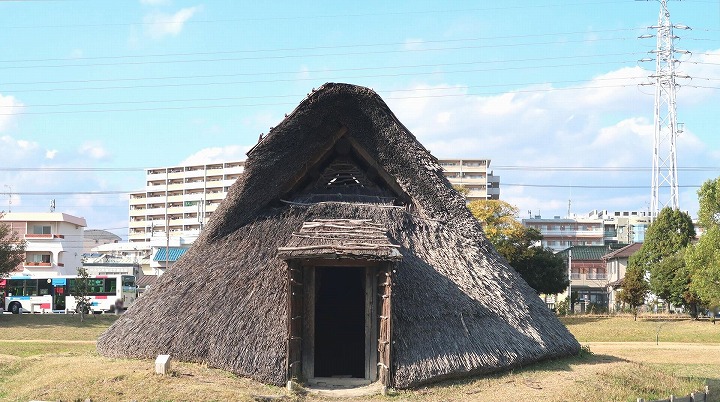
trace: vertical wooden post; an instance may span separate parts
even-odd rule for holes
[[[289,262],[287,267],[286,296],[286,307],[287,313],[286,322],[287,332],[286,355],[286,359],[285,363],[287,387],[290,388],[292,379],[291,367],[292,353],[291,354],[292,346],[292,291],[291,279],[292,277],[291,265]]]
[[[378,341],[378,328],[377,291],[377,268],[373,267],[366,267],[365,270],[365,377],[372,382],[376,381],[378,376],[378,351],[376,346]]]
[[[379,380],[385,389],[391,385],[391,354],[392,332],[391,324],[392,322],[392,311],[391,307],[392,291],[392,266],[388,265],[384,270],[380,271],[378,280],[379,294],[381,306],[379,317],[380,325],[378,343],[379,360],[378,364],[379,368]]]
[[[303,333],[301,361],[302,359],[302,374],[305,379],[315,378],[314,370],[315,338],[315,295],[316,289],[315,282],[316,272],[314,267],[303,267],[304,281],[305,285],[303,289],[304,306],[303,307],[304,318],[302,326]]]
[[[303,305],[303,273],[299,264],[293,262],[288,264],[288,292],[287,296],[288,300],[287,313],[288,340],[287,349],[287,361],[286,361],[288,389],[292,388],[292,382],[301,378],[302,358],[303,322],[303,314],[304,310]]]

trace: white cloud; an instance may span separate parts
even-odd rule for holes
[[[97,160],[108,159],[110,156],[109,152],[98,142],[86,142],[79,148],[78,152],[82,155]]]
[[[29,189],[36,188],[46,183],[49,175],[42,175],[34,177],[32,172],[16,171],[0,171],[0,211],[15,210],[23,204],[23,197],[17,193],[25,191]],[[5,167],[25,167],[32,166],[34,161],[40,159],[39,153],[40,147],[37,142],[14,138],[8,135],[0,136],[0,148],[2,156],[1,164]],[[7,194],[12,192],[12,196]]]
[[[19,160],[23,159],[30,152],[38,148],[38,143],[31,141],[19,139],[15,139],[8,135],[0,137],[0,144],[2,144],[2,147],[5,152],[3,152],[3,158],[10,158],[12,161],[14,156]]]
[[[231,146],[219,147],[212,147],[203,149],[191,155],[179,163],[181,165],[198,165],[222,162],[245,160],[246,158],[246,153],[252,146],[229,145]]]
[[[202,9],[202,6],[194,6],[192,7],[184,8],[173,14],[169,14],[157,12],[149,14],[144,17],[145,29],[146,34],[151,37],[157,39],[167,36],[177,36],[183,29],[186,22],[198,12]]]
[[[46,150],[45,155],[46,159],[54,159],[56,155],[58,152],[59,151],[55,149],[53,150]]]
[[[304,65],[302,66],[301,66],[297,74],[296,75],[296,79],[301,80],[306,80],[310,78],[310,72],[308,67]]]
[[[642,93],[636,85],[647,72],[638,68],[624,68],[601,75],[574,87],[555,87],[549,84],[532,86],[494,95],[474,95],[466,86],[445,84],[420,85],[382,95],[399,118],[436,157],[490,158],[496,175],[500,175],[501,198],[519,207],[524,214],[529,210],[543,210],[545,215],[566,215],[570,199],[572,213],[585,213],[593,209],[646,210],[650,192],[650,172],[653,135],[653,95]],[[677,141],[679,164],[687,166],[710,166],[720,163],[720,156],[687,128]],[[701,184],[704,178],[692,172],[682,172],[680,179],[687,185]],[[543,167],[574,167],[602,167],[596,171],[539,169]],[[617,167],[646,167],[646,170],[612,170]],[[693,206],[689,203],[680,206],[685,209]]]
[[[421,39],[412,39],[412,38],[406,40],[403,46],[403,50],[418,50],[422,49],[425,42]]]
[[[4,95],[0,94],[0,132],[4,131],[9,125],[12,119],[20,113],[24,109],[24,104],[19,101],[14,97],[9,95]]]

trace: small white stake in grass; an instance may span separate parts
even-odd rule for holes
[[[160,374],[164,375],[169,374],[170,370],[170,362],[171,358],[170,355],[158,355],[155,362],[155,366],[156,374]]]

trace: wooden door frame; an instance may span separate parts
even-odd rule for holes
[[[302,291],[303,309],[302,314],[297,314],[289,308],[289,316],[302,316],[302,333],[300,345],[294,346],[290,343],[287,345],[295,350],[288,350],[289,357],[300,358],[302,368],[296,372],[302,379],[306,380],[315,378],[314,369],[315,345],[315,278],[316,268],[323,267],[363,267],[365,279],[365,378],[371,382],[378,380],[378,339],[380,311],[378,309],[378,273],[386,271],[387,263],[359,260],[308,260],[297,266],[302,272]],[[300,346],[300,352],[295,349]]]

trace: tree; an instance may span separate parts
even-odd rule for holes
[[[629,305],[633,312],[635,321],[637,319],[637,313],[638,307],[643,305],[649,290],[649,286],[645,279],[645,270],[638,266],[630,267],[627,268],[626,274],[622,282],[622,288],[618,295],[619,300]]]
[[[523,278],[534,289],[540,294],[555,294],[563,292],[568,287],[569,281],[565,261],[550,250],[536,245],[542,240],[542,236],[536,229],[526,228],[519,238],[502,238],[494,245],[498,251]]]
[[[0,278],[15,270],[18,265],[25,260],[26,244],[24,240],[20,239],[17,233],[13,231],[9,225],[3,222],[0,222]],[[0,219],[4,215],[0,212]]]
[[[459,184],[461,185],[453,185],[453,188],[464,197],[467,197],[470,191],[465,185]]]
[[[717,247],[720,243],[720,177],[704,183],[698,192],[699,198],[699,224],[706,230],[694,246],[689,247],[685,255],[685,262],[691,277],[690,290],[695,293],[710,306],[715,307],[720,305],[720,247]]]
[[[499,200],[477,200],[469,203],[468,207],[472,214],[479,220],[483,227],[486,237],[495,245],[500,239],[515,239],[522,238],[528,228],[524,227],[516,218],[518,212],[517,208],[506,202]]]
[[[689,282],[687,277],[677,277],[684,268],[684,259],[675,257],[663,263],[664,259],[677,255],[689,245],[695,236],[695,230],[690,216],[684,212],[666,207],[662,209],[645,234],[645,241],[641,247],[629,260],[628,269],[632,268],[649,272],[650,276],[649,289],[663,300],[680,303],[679,295],[688,290]]]
[[[517,208],[503,201],[497,200],[472,201],[468,207],[473,214],[481,223],[489,240],[497,250],[536,292],[546,294],[556,294],[565,290],[568,285],[568,280],[564,260],[551,251],[538,246],[542,239],[542,235],[537,230],[525,227],[514,218],[518,212]]]
[[[700,298],[695,292],[690,289],[691,279],[691,275],[685,261],[685,256],[687,248],[685,248],[672,255],[666,257],[654,265],[653,274],[650,278],[650,289],[661,298],[675,305],[682,305],[687,309],[692,317],[697,317],[697,307],[700,302]]]
[[[85,314],[90,313],[91,301],[88,296],[89,292],[89,275],[87,271],[84,267],[79,267],[77,270],[77,277],[75,280],[75,286],[71,289],[76,303],[76,310],[79,314],[81,323],[84,321]]]
[[[707,228],[720,225],[720,178],[716,178],[716,179],[705,182],[698,191],[699,201],[698,219],[700,226]]]

